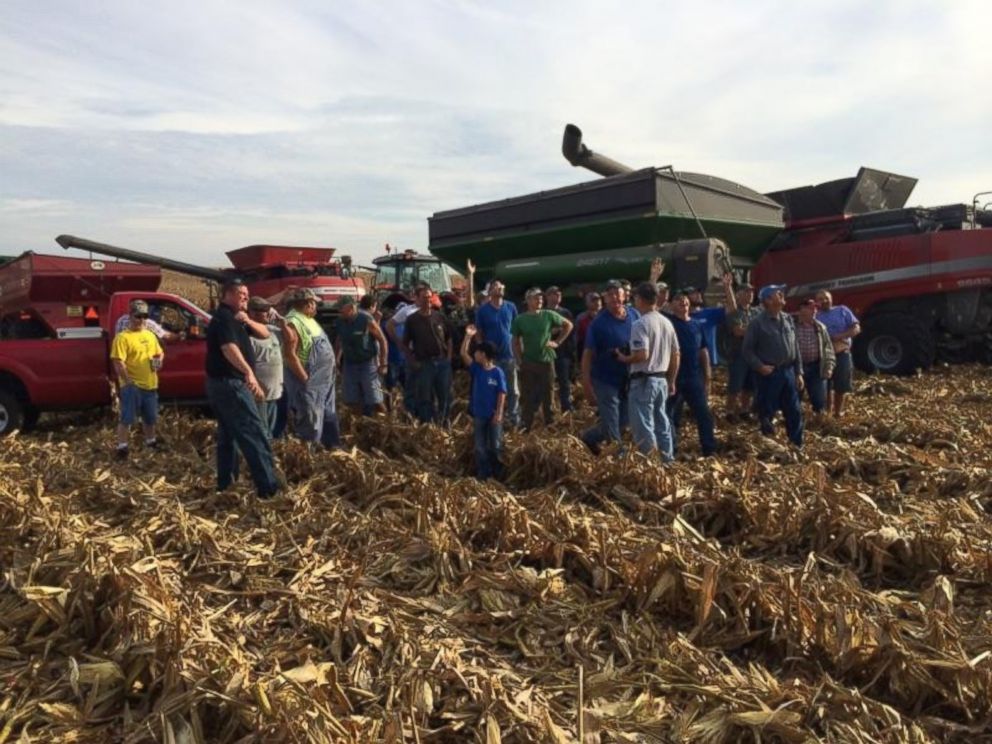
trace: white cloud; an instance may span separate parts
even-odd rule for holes
[[[0,185],[0,253],[47,246],[57,232],[89,230],[93,238],[170,248],[191,259],[259,241],[335,244],[365,260],[386,241],[421,249],[426,243],[426,218],[435,211],[586,180],[592,176],[569,166],[559,155],[561,128],[568,120],[582,125],[591,146],[633,166],[664,165],[724,176],[764,191],[851,175],[863,164],[921,177],[913,202],[959,202],[992,185],[992,165],[982,161],[992,102],[983,92],[990,59],[983,33],[992,12],[981,2],[761,2],[491,3],[456,0],[369,3],[193,1],[89,4],[8,0],[0,17]]]

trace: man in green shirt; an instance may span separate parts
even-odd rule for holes
[[[519,379],[521,391],[522,423],[524,431],[530,430],[539,405],[543,407],[545,425],[552,423],[552,389],[556,349],[570,334],[573,324],[554,311],[543,309],[543,294],[539,288],[531,288],[525,295],[528,310],[514,318],[511,327],[514,354],[519,364]],[[556,340],[552,340],[552,331],[561,328]]]

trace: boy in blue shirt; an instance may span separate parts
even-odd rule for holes
[[[480,480],[503,477],[503,466],[501,461],[502,443],[502,422],[507,392],[507,381],[503,370],[495,364],[496,350],[492,342],[484,341],[476,346],[474,352],[469,352],[470,344],[477,331],[475,325],[468,325],[460,350],[460,355],[472,378],[469,412],[474,422],[474,447],[477,475]]]

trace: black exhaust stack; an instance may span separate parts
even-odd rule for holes
[[[582,131],[575,124],[567,124],[564,131],[562,143],[562,152],[565,158],[574,166],[582,166],[598,174],[606,177],[625,174],[635,171],[634,169],[600,154],[594,152],[582,143]]]

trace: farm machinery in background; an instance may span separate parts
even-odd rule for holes
[[[416,286],[426,283],[440,296],[443,302],[450,305],[458,302],[453,288],[449,271],[437,257],[408,250],[394,250],[387,243],[386,253],[373,259],[373,266],[366,269],[374,272],[373,291],[380,307],[391,312],[402,302],[413,302]]]
[[[646,280],[653,258],[661,258],[666,263],[665,279],[671,283],[705,287],[738,264],[753,262],[782,229],[782,205],[740,184],[708,175],[675,171],[672,167],[633,169],[592,151],[582,143],[581,130],[571,125],[566,128],[562,149],[566,158],[606,177],[599,180],[468,207],[435,213],[429,220],[429,250],[458,271],[471,259],[477,264],[476,279],[481,283],[497,277],[505,283],[509,296],[518,297],[530,286],[556,284],[563,288],[566,301],[574,305],[584,292],[612,279]]]
[[[61,235],[55,240],[65,249],[74,248],[116,258],[159,267],[206,280],[214,292],[215,285],[233,279],[242,279],[252,294],[270,298],[291,287],[305,287],[313,290],[319,299],[317,319],[326,327],[331,326],[337,314],[335,306],[338,300],[347,296],[358,299],[366,293],[364,282],[356,275],[349,255],[337,260],[334,248],[264,245],[254,245],[226,252],[233,268],[227,269],[214,269],[68,235]]]
[[[936,359],[992,361],[992,213],[974,203],[929,208],[904,208],[917,180],[863,167],[856,177],[763,194],[726,179],[674,170],[671,166],[635,170],[587,148],[578,127],[566,125],[561,150],[568,161],[603,176],[599,180],[434,214],[429,220],[430,252],[460,272],[470,258],[477,264],[476,281],[500,278],[516,298],[529,286],[558,284],[574,305],[584,290],[596,288],[612,277],[636,282],[647,277],[651,261],[657,256],[666,262],[665,280],[676,286],[707,287],[729,270],[756,283],[786,283],[791,305],[823,288],[832,291],[836,303],[848,305],[861,318],[863,331],[854,344],[854,360],[861,370],[906,373],[931,366]]]
[[[174,337],[168,342],[168,362],[160,373],[159,396],[170,403],[201,405],[204,401],[205,329],[211,318],[186,298],[159,291],[162,273],[158,266],[27,252],[0,265],[0,437],[20,428],[31,429],[43,411],[76,410],[108,406],[112,399],[112,374],[109,353],[118,318],[128,315],[131,300],[145,300],[154,319]]]
[[[978,208],[977,198],[971,205],[955,204],[936,207],[905,207],[917,179],[861,167],[857,176],[768,194],[784,206],[786,225],[751,273],[756,283],[787,283],[790,303],[828,289],[837,303],[848,305],[861,320],[862,332],[854,341],[853,353],[856,366],[865,371],[878,370],[903,374],[930,367],[935,361],[992,361],[992,212]]]

